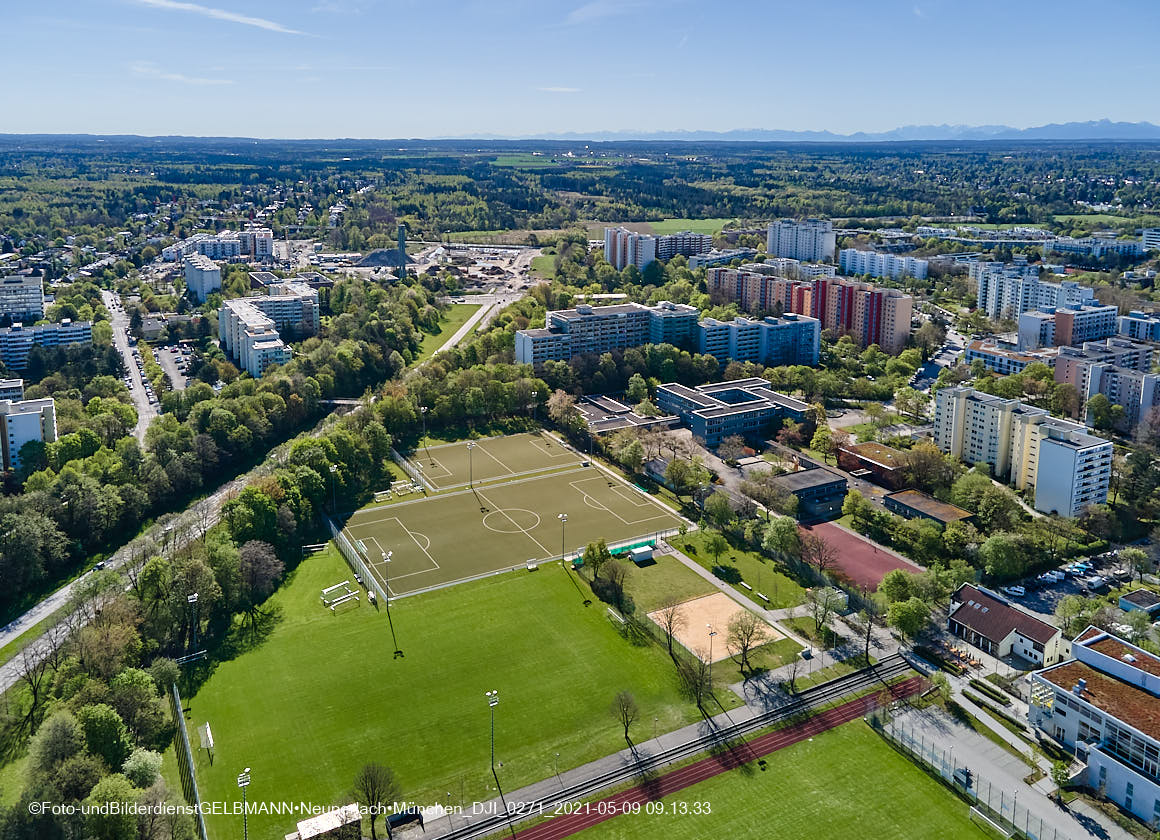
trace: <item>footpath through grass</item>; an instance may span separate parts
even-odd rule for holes
[[[737,582],[728,578],[722,578],[732,584],[759,604],[764,603],[756,595],[746,591],[739,581],[743,580],[756,592],[764,594],[769,600],[768,607],[774,609],[796,606],[804,602],[804,590],[796,581],[780,570],[775,561],[747,548],[733,546],[716,557],[706,547],[707,532],[696,531],[682,537],[676,536],[669,539],[669,543],[711,572],[714,566],[720,566],[739,577]]]
[[[783,840],[830,837],[862,837],[877,840],[980,840],[990,837],[969,820],[967,805],[896,752],[862,721],[855,721],[767,756],[765,771],[749,766],[717,776],[663,800],[664,814],[622,815],[575,835],[580,840],[650,840],[700,840],[707,838]]]
[[[556,752],[561,771],[623,748],[623,736],[608,707],[618,690],[632,690],[650,733],[654,715],[662,732],[699,719],[694,706],[680,697],[672,664],[660,645],[635,646],[622,637],[598,600],[586,608],[576,583],[554,564],[397,601],[390,609],[404,658],[396,659],[386,612],[365,604],[334,616],[319,603],[319,590],[353,576],[333,549],[306,559],[267,605],[281,615],[269,636],[236,659],[222,663],[196,695],[186,698],[190,733],[209,720],[217,744],[213,766],[199,750],[197,775],[205,801],[239,800],[236,777],[243,767],[252,767],[249,801],[300,800],[324,804],[346,802],[356,771],[367,762],[380,762],[395,769],[405,798],[423,802],[469,803],[489,798],[489,714],[484,692],[498,689],[500,701],[496,711],[496,756],[506,791],[552,775]],[[253,837],[283,836],[294,824],[284,815],[255,814],[248,822]],[[207,819],[213,837],[241,836],[241,816],[214,814]]]
[[[480,308],[479,304],[463,303],[465,304],[450,304],[447,308],[445,316],[440,322],[440,331],[435,333],[427,333],[421,341],[418,354],[414,360],[416,364],[425,360],[434,354]]]

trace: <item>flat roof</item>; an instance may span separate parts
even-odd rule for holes
[[[973,514],[969,511],[949,503],[941,501],[920,491],[913,489],[909,489],[893,493],[887,494],[885,498],[895,501],[923,514],[944,523],[970,518]]]
[[[1160,604],[1160,596],[1150,590],[1141,588],[1121,595],[1120,599],[1139,607],[1149,609]],[[4,384],[0,381],[0,385]]]
[[[886,468],[893,469],[901,468],[903,464],[901,460],[904,452],[874,441],[848,445],[843,449]]]
[[[1160,740],[1160,699],[1147,691],[1103,672],[1083,662],[1073,660],[1039,672],[1041,677],[1064,691],[1074,695],[1105,712],[1110,716],[1138,730],[1153,739]],[[1085,681],[1084,689],[1077,689],[1080,679]]]
[[[801,470],[796,472],[774,477],[774,481],[791,492],[827,485],[833,483],[847,481],[844,477],[839,474],[823,468]]]

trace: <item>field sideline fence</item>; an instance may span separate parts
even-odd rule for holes
[[[336,545],[355,573],[363,581],[363,585],[370,591],[374,591],[376,595],[385,604],[387,600],[387,593],[382,589],[379,578],[372,574],[359,552],[346,536],[329,517],[324,516],[328,528]]]
[[[425,488],[431,493],[434,489],[428,483],[421,473],[417,470],[409,460],[403,456],[392,446],[390,452],[392,458],[404,471],[412,480]]]
[[[197,785],[195,768],[184,717],[182,702],[177,683],[171,685],[170,699],[173,716],[176,726],[175,745],[177,761],[185,798],[196,809],[195,820],[198,836],[203,840],[208,840],[201,799]]]
[[[951,748],[916,731],[904,721],[891,718],[886,710],[879,710],[868,717],[868,721],[875,730],[896,749],[953,790],[989,822],[1002,828],[1007,835],[1022,840],[1069,840],[1071,839],[1018,801],[1018,796],[999,784],[993,786],[989,779],[972,769],[969,788],[955,779],[956,771],[961,770]]]

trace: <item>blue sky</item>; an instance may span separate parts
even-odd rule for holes
[[[3,0],[0,69],[7,83],[0,132],[72,132],[297,137],[414,137],[547,134],[573,131],[765,128],[879,131],[907,124],[941,123],[1030,125],[1102,118],[1160,123],[1160,54],[1154,39],[1160,28],[1160,4],[1152,0],[1002,0],[465,0]]]

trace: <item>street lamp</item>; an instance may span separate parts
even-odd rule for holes
[[[475,442],[467,442],[467,449],[469,453],[469,487],[473,487],[473,451],[476,446]]]
[[[248,766],[237,778],[238,787],[241,788],[243,796],[243,820],[244,840],[248,840],[248,819],[246,801],[247,803],[247,788],[250,783],[250,769]]]
[[[560,783],[563,789],[563,785],[558,766],[558,761],[560,756],[560,752],[555,752],[554,762],[555,772]]]
[[[713,657],[712,653],[713,649],[713,640],[717,633],[712,627],[712,625],[707,623],[707,628],[709,632],[709,676],[710,686],[712,683],[712,673]]]
[[[330,464],[329,470],[331,479],[332,499],[332,513],[336,513],[336,508],[335,485],[334,481],[338,468],[336,464]]]
[[[558,514],[558,518],[561,522],[561,563],[566,569],[565,554],[565,527],[568,520],[567,512]]]
[[[496,769],[495,756],[495,708],[498,704],[498,690],[485,692],[490,712],[490,744],[491,766],[494,780],[504,808],[504,813],[509,822],[509,830],[514,840],[515,835],[505,798],[501,788]]]
[[[420,413],[422,421],[423,441],[424,448],[426,449],[432,466],[434,465],[434,460],[430,458],[429,446],[427,444],[427,436],[425,422],[425,417],[429,407],[425,406],[420,406]]]

